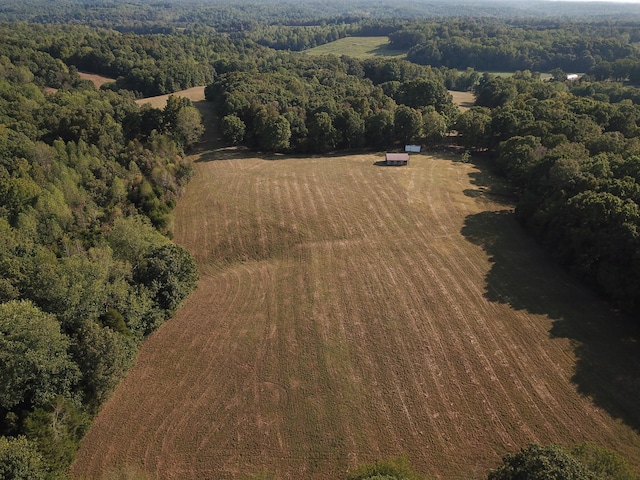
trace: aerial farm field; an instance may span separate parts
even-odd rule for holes
[[[637,361],[623,331],[611,327],[615,314],[551,263],[518,226],[505,188],[481,166],[463,162],[454,154],[414,154],[406,167],[382,167],[383,153],[305,158],[266,156],[217,146],[213,131],[194,157],[197,171],[175,211],[175,240],[190,250],[197,260],[201,277],[198,288],[174,318],[161,327],[143,346],[137,364],[104,407],[85,439],[73,469],[74,478],[116,478],[124,472],[138,472],[148,479],[239,479],[253,476],[282,479],[339,479],[359,464],[404,454],[417,471],[436,479],[482,479],[504,456],[532,442],[572,444],[589,440],[617,451],[639,467],[638,405],[628,393],[638,382]]]
[[[305,53],[313,55],[346,55],[355,58],[367,58],[375,56],[379,56],[403,58],[406,57],[406,50],[394,50],[390,48],[389,42],[387,37],[375,36],[377,37],[347,37],[306,50]]]

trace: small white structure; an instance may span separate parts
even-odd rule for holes
[[[407,165],[409,161],[409,153],[386,153],[385,157],[385,161],[386,165],[391,165],[398,166]]]
[[[405,145],[405,152],[418,153],[421,151],[421,145]]]
[[[573,81],[578,80],[579,76],[578,74],[567,74],[567,81]]]

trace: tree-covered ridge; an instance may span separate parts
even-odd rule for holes
[[[556,68],[574,72],[587,72],[600,62],[613,62],[618,59],[639,56],[637,22],[631,21],[605,22],[581,22],[546,20],[509,20],[505,21],[485,20],[462,20],[413,24],[396,31],[389,36],[393,48],[408,50],[407,59],[420,64],[462,69],[470,67],[487,71],[505,71],[526,70],[546,72]]]
[[[115,78],[115,85],[111,85],[111,89],[128,90],[139,96],[161,95],[211,82],[214,74],[212,63],[218,59],[242,55],[248,49],[254,54],[256,48],[253,42],[231,41],[227,36],[215,34],[211,29],[189,30],[174,34],[157,34],[139,35],[131,33],[120,33],[114,30],[81,26],[40,25],[28,24],[0,24],[0,33],[4,39],[0,52],[19,65],[29,62],[38,64],[43,74],[52,75],[56,68],[63,71],[71,67]],[[44,78],[46,86],[59,87],[63,82],[55,78]]]
[[[59,0],[54,3],[44,0],[6,0],[0,7],[0,20],[42,23],[64,23],[107,27],[142,33],[170,33],[194,24],[213,25],[219,32],[231,32],[253,27],[256,23],[274,25],[317,25],[321,23],[355,23],[372,19],[385,19],[421,20],[446,17],[503,18],[533,17],[538,18],[624,19],[640,13],[638,5],[593,2],[585,3],[555,3],[551,9],[547,1],[515,2],[500,0],[490,2],[429,0],[407,0],[388,2],[377,0],[359,0],[346,3],[338,0],[294,2],[243,0],[238,1],[220,0],[213,2],[201,2],[193,0],[158,1],[132,0],[123,3],[106,0]]]
[[[30,465],[25,478],[58,478],[66,471],[91,416],[128,369],[143,338],[170,316],[194,287],[197,275],[191,255],[168,239],[172,207],[193,170],[182,152],[196,141],[201,128],[199,113],[189,102],[171,97],[164,110],[137,107],[131,95],[95,90],[92,85],[80,81],[66,65],[34,49],[25,48],[19,56],[15,45],[6,48],[14,59],[0,55],[0,275],[0,437],[7,448],[19,447],[20,457]],[[51,78],[64,88],[46,95],[42,87]],[[4,436],[17,439],[6,444]]]

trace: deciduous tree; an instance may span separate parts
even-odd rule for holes
[[[23,436],[12,438],[0,436],[0,478],[8,480],[44,480],[48,478],[47,471],[42,458],[36,447]]]
[[[53,315],[44,313],[29,301],[11,301],[0,305],[0,407],[9,410],[19,405],[26,407],[42,406],[52,401],[59,395],[66,396],[71,395],[72,388],[79,378],[79,370],[68,354],[70,341],[60,330],[60,326]]]
[[[232,145],[236,145],[242,142],[246,133],[246,124],[236,115],[225,115],[221,120],[220,125],[221,131],[224,139]]]
[[[503,465],[489,473],[488,480],[547,480],[552,479],[575,480],[592,480],[590,473],[583,465],[561,447],[557,445],[541,446],[533,444],[523,448],[520,452],[503,456]]]

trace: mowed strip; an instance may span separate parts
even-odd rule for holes
[[[640,451],[640,437],[580,394],[571,380],[576,360],[573,347],[567,338],[550,338],[552,320],[544,313],[549,303],[559,310],[573,309],[587,321],[606,314],[606,309],[551,265],[520,229],[510,208],[487,194],[484,185],[494,181],[472,165],[448,156],[413,155],[408,167],[375,166],[380,156],[364,155],[324,158],[245,158],[238,152],[222,150],[204,155],[176,212],[175,239],[194,254],[201,272],[200,286],[179,312],[144,344],[135,368],[103,408],[85,440],[73,470],[76,478],[96,478],[133,468],[164,479],[236,479],[260,472],[273,472],[278,479],[337,479],[359,464],[405,453],[417,470],[438,479],[481,478],[505,454],[532,442],[570,444],[590,439],[632,458]],[[505,245],[504,291],[528,292],[530,309],[516,308],[487,294],[487,282],[495,266],[487,251],[498,236]]]

